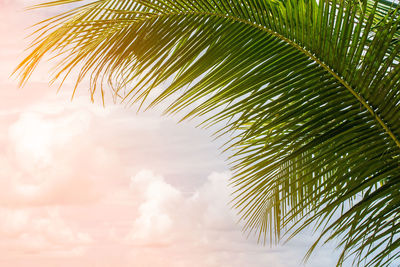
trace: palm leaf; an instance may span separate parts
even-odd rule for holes
[[[323,233],[311,248],[310,253],[319,243],[338,238],[343,252],[337,264],[352,256],[355,263],[379,266],[388,265],[399,256],[400,162],[400,108],[399,23],[398,5],[386,1],[270,0],[233,1],[223,0],[136,0],[97,0],[62,14],[39,24],[30,54],[18,67],[22,85],[26,82],[41,59],[50,52],[60,59],[52,81],[63,80],[76,68],[80,69],[77,85],[88,75],[90,79],[92,96],[106,81],[125,101],[144,103],[154,88],[161,86],[165,88],[149,106],[155,105],[171,97],[173,101],[166,112],[173,113],[192,108],[184,117],[203,116],[205,126],[210,126],[222,121],[227,125],[218,131],[221,135],[229,133],[232,137],[226,147],[233,152],[231,157],[232,167],[235,173],[232,184],[236,189],[235,205],[246,222],[245,229],[257,232],[263,243],[269,235],[273,240],[292,237],[311,224]],[[77,2],[77,0],[47,2],[36,7],[41,7]]]

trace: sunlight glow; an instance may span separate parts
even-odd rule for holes
[[[52,153],[51,149],[54,139],[54,134],[52,125],[35,114],[26,114],[20,118],[20,119],[10,130],[10,135],[12,139],[16,141],[15,151],[17,156],[25,160],[29,164],[23,164],[29,166],[34,165],[38,167],[44,167],[51,163],[52,157]]]

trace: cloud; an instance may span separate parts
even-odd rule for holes
[[[119,164],[117,154],[92,140],[90,133],[91,122],[94,116],[93,112],[82,110],[78,111],[68,110],[50,110],[44,111],[35,111],[29,110],[21,112],[17,120],[8,126],[8,133],[0,142],[4,144],[5,150],[0,152],[0,191],[0,204],[8,206],[17,205],[44,205],[73,204],[84,203],[98,200],[104,192],[103,188],[110,182],[110,176],[119,175],[115,168]]]
[[[133,228],[128,235],[127,239],[144,244],[151,243],[165,243],[168,238],[167,234],[172,229],[174,222],[174,218],[171,217],[173,211],[184,199],[181,192],[166,182],[162,176],[156,176],[152,171],[144,170],[135,175],[131,180],[130,187],[137,200],[143,199],[139,207],[139,217],[135,220]],[[157,239],[159,241],[153,241]]]
[[[131,178],[129,195],[131,193],[132,200],[138,203],[137,209],[138,213],[128,232],[118,234],[113,230],[109,231],[112,238],[132,247],[128,255],[129,261],[137,263],[137,266],[231,266],[264,266],[265,262],[270,266],[287,266],[281,262],[281,254],[284,250],[268,250],[264,247],[257,245],[255,240],[246,240],[237,222],[237,217],[234,210],[229,207],[230,191],[227,185],[230,176],[229,172],[219,173],[215,172],[208,176],[204,183],[196,191],[186,192],[171,184],[162,176],[147,169],[139,172]],[[297,257],[299,262],[301,257]]]
[[[134,195],[136,200],[141,203],[138,209],[140,215],[134,225],[133,233],[139,232],[141,236],[149,231],[144,231],[143,225],[150,229],[159,229],[158,233],[174,235],[179,234],[170,231],[172,227],[185,228],[192,231],[193,234],[205,230],[215,230],[228,231],[236,229],[234,212],[228,205],[230,198],[230,192],[227,184],[230,176],[228,172],[220,173],[215,172],[208,176],[203,185],[193,192],[184,192],[168,183],[163,176],[154,174],[152,171],[144,170],[139,172],[131,178],[130,193]],[[141,237],[151,239],[152,235]]]
[[[89,234],[76,230],[67,224],[61,217],[57,209],[47,209],[39,212],[25,209],[12,209],[0,208],[0,257],[7,257],[12,255],[16,256],[26,254],[38,254],[50,256],[60,256],[67,257],[73,255],[81,255],[85,250],[87,246],[93,242]]]
[[[53,163],[54,154],[59,150],[63,150],[73,138],[78,137],[88,131],[90,120],[90,114],[82,112],[75,112],[69,115],[60,118],[46,119],[42,113],[26,112],[21,114],[19,120],[9,127],[9,136],[16,154],[16,158],[23,169],[29,172],[33,172],[47,167]]]
[[[133,216],[133,222],[124,226],[111,223],[108,231],[110,240],[118,245],[120,251],[125,251],[121,256],[123,263],[133,263],[137,266],[159,266],[174,267],[185,266],[202,267],[227,266],[231,267],[248,266],[259,266],[290,267],[299,266],[304,255],[310,243],[310,238],[307,234],[299,236],[283,247],[272,247],[259,245],[255,236],[248,236],[241,231],[242,224],[238,222],[237,212],[228,205],[231,199],[231,188],[227,185],[230,177],[230,172],[212,172],[197,189],[188,191],[178,184],[173,184],[162,175],[158,174],[151,170],[141,170],[130,178],[130,186],[124,190],[125,202],[113,202],[126,207]],[[308,266],[335,265],[335,259],[332,255],[332,247],[318,250]],[[122,262],[113,262],[122,266]],[[119,198],[122,194],[113,196]]]

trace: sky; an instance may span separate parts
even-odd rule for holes
[[[29,26],[59,11],[55,9],[48,10],[24,11],[23,8],[37,2],[33,0],[0,0],[0,267],[54,267],[163,266],[169,267],[190,266],[255,266],[288,267],[301,266],[304,254],[317,236],[305,233],[284,245],[262,247],[253,236],[242,233],[242,226],[236,213],[229,205],[231,189],[227,184],[231,175],[225,156],[218,149],[224,141],[210,138],[212,131],[196,128],[196,122],[177,123],[179,118],[161,116],[161,108],[138,114],[135,109],[110,102],[103,108],[99,101],[91,104],[86,85],[81,86],[76,96],[70,101],[74,80],[67,80],[60,93],[48,84],[50,65],[43,63],[24,88],[18,88],[18,79],[10,74],[23,57],[30,40],[25,38],[30,32]],[[338,255],[331,245],[317,250],[306,266],[334,266]]]

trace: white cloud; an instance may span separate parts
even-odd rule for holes
[[[89,234],[75,230],[62,219],[57,209],[47,209],[39,212],[25,209],[12,209],[0,208],[0,256],[5,256],[10,253],[15,255],[32,254],[40,254],[50,256],[64,256],[79,255],[83,253],[88,245],[93,242]]]
[[[38,111],[28,107],[11,125],[2,127],[8,127],[8,134],[0,142],[4,143],[5,150],[0,152],[0,204],[9,206],[16,205],[46,205],[69,204],[89,202],[99,199],[100,195],[106,193],[102,189],[111,180],[110,176],[121,174],[114,168],[119,165],[117,154],[112,150],[106,148],[94,140],[90,135],[91,122],[95,115],[88,110],[55,110],[51,109]]]
[[[171,217],[173,209],[178,205],[183,203],[182,193],[172,186],[165,182],[164,178],[161,176],[154,175],[154,173],[148,170],[144,170],[135,175],[131,180],[130,187],[136,199],[143,200],[138,209],[139,213],[139,217],[135,221],[133,228],[127,238],[136,242],[153,243],[156,238],[159,244],[162,239],[161,243],[165,243],[168,238],[167,233],[172,229],[174,222],[174,218]]]
[[[22,168],[30,172],[34,172],[39,169],[47,167],[53,163],[54,154],[59,150],[65,148],[72,139],[81,136],[88,130],[90,121],[90,114],[83,112],[76,112],[69,115],[54,119],[46,119],[42,113],[26,112],[21,114],[19,120],[9,127],[9,135],[18,161]]]
[[[295,267],[300,265],[302,259],[310,244],[310,237],[301,235],[284,246],[272,247],[259,245],[253,236],[246,238],[246,234],[241,231],[241,224],[237,223],[238,217],[235,210],[230,208],[229,203],[231,199],[228,181],[230,176],[229,172],[215,172],[211,174],[204,180],[203,184],[193,191],[185,191],[178,184],[173,185],[165,177],[150,170],[143,170],[131,177],[129,187],[110,197],[109,201],[122,213],[123,207],[133,216],[133,220],[130,224],[127,220],[111,222],[108,226],[108,238],[119,248],[121,259],[120,265],[133,263],[137,266],[144,266],[151,267],[155,266],[176,267],[184,266],[203,267],[230,266],[228,267],[253,266]],[[335,259],[332,255],[332,247],[318,249],[308,266],[335,265]],[[107,262],[103,264],[98,266],[107,266]]]
[[[213,266],[265,266],[297,266],[292,264],[287,265],[281,262],[283,249],[268,249],[257,244],[255,240],[247,240],[240,227],[236,222],[237,218],[234,211],[229,207],[230,193],[228,185],[229,173],[211,173],[202,186],[193,192],[185,192],[167,182],[163,176],[155,174],[151,171],[146,170],[139,172],[131,178],[130,191],[133,200],[138,203],[138,214],[126,236],[122,233],[117,234],[113,226],[110,235],[115,239],[120,239],[125,244],[133,247],[129,255],[129,261],[134,261],[140,266]],[[302,256],[299,255],[296,263],[300,262]]]

